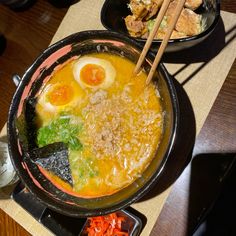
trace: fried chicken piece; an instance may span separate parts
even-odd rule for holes
[[[131,11],[136,18],[137,19],[143,19],[147,20],[151,18],[156,15],[160,8],[164,0],[131,0],[129,6],[129,7],[131,10]]]
[[[175,27],[177,31],[182,32],[189,36],[191,36],[199,34],[201,31],[201,16],[192,11],[192,10],[186,8],[184,9],[183,9]]]
[[[187,36],[187,35],[181,32],[175,31],[177,30],[174,30],[171,35],[170,39],[174,39],[183,38]],[[155,37],[155,39],[163,39],[167,30],[159,29],[157,32],[157,33]]]
[[[135,0],[131,0],[129,6],[130,9],[133,15],[136,19],[142,19],[146,16],[148,12],[147,5],[140,1]]]
[[[199,6],[200,8],[200,6],[203,2],[203,0],[186,0],[184,6],[185,7],[192,10],[196,10]],[[171,2],[177,2],[177,0],[171,0]]]
[[[185,8],[182,11],[175,27],[176,30],[189,36],[196,35],[200,33],[202,29],[201,28],[201,15],[196,14],[196,13],[189,9]],[[172,1],[169,6],[166,13],[167,19],[168,24],[169,24],[173,15],[177,4],[177,0],[173,1]]]
[[[146,33],[147,29],[146,24],[141,20],[137,20],[135,16],[131,15],[128,15],[125,19],[125,23],[130,35],[133,37],[140,37],[144,34]]]
[[[185,5],[186,8],[193,10],[196,10],[199,6],[200,8],[200,5],[204,2],[201,0],[186,0]]]
[[[149,20],[151,18],[156,15],[160,8],[164,0],[152,0],[150,4],[147,6],[148,12],[146,16],[145,15],[145,20]]]
[[[185,33],[174,30],[172,33],[170,38],[172,39],[185,38],[187,35]]]

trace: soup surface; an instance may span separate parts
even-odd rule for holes
[[[130,184],[141,175],[154,156],[161,138],[163,126],[163,113],[158,91],[154,84],[145,85],[147,74],[141,71],[137,76],[132,76],[135,65],[126,58],[104,53],[98,53],[81,57],[67,63],[61,68],[55,71],[40,93],[36,107],[38,129],[37,140],[39,147],[55,142],[61,141],[67,143],[69,148],[69,160],[73,183],[72,187],[51,173],[47,173],[51,180],[60,184],[62,188],[82,197],[97,197],[111,194]]]

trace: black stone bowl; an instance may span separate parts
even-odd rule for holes
[[[204,26],[204,30],[200,34],[193,36],[184,38],[176,39],[170,39],[167,46],[165,52],[172,52],[182,50],[196,45],[203,41],[213,30],[216,26],[219,20],[220,16],[220,0],[203,0],[203,3],[195,12],[202,15]],[[131,12],[127,5],[131,0],[106,0],[102,8],[101,13],[101,21],[103,25],[106,29],[120,33],[132,38],[129,34],[126,28],[124,20],[126,16],[131,14]],[[161,44],[162,40],[155,39],[153,41],[152,48],[155,52]],[[132,37],[144,45],[146,40],[141,38],[136,38]]]
[[[77,217],[83,217],[107,214],[124,208],[135,202],[149,190],[157,182],[156,188],[158,188],[158,180],[164,168],[166,162],[174,144],[179,117],[179,111],[176,93],[172,80],[162,63],[159,66],[156,75],[163,108],[165,112],[164,127],[163,136],[155,157],[143,173],[141,177],[135,180],[132,184],[113,194],[108,196],[87,199],[73,196],[59,189],[43,175],[37,165],[30,160],[29,156],[29,152],[37,148],[32,124],[34,117],[34,113],[29,101],[34,101],[37,97],[37,93],[56,67],[74,56],[83,55],[95,52],[106,52],[124,56],[136,63],[141,51],[141,47],[136,41],[117,33],[108,31],[86,31],[71,35],[46,49],[33,63],[25,73],[14,95],[10,108],[8,122],[8,127],[9,151],[12,162],[19,176],[30,192],[40,200],[48,207],[62,214]],[[149,53],[144,63],[144,68],[148,70],[154,58],[153,54]],[[19,120],[24,124],[23,128],[18,126]]]

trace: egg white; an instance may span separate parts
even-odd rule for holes
[[[87,87],[92,88],[99,88],[104,89],[110,87],[114,81],[116,76],[116,71],[113,65],[108,61],[103,59],[93,57],[85,56],[80,58],[79,58],[75,64],[74,63],[74,68],[73,72],[75,79],[83,89]],[[94,64],[100,66],[104,69],[105,73],[105,77],[104,81],[100,84],[96,86],[90,85],[82,81],[80,75],[82,68],[89,64]]]
[[[43,109],[43,110],[54,113],[55,112],[65,111],[66,110],[76,106],[79,102],[82,96],[80,92],[75,86],[71,86],[73,90],[73,99],[66,104],[62,105],[54,105],[49,102],[47,98],[48,93],[50,93],[54,87],[59,85],[58,83],[56,84],[49,84],[45,87],[41,93],[38,98],[38,103]]]

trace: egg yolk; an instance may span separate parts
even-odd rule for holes
[[[59,106],[64,105],[68,103],[72,100],[73,96],[73,90],[71,86],[67,85],[59,85],[54,87],[53,87],[51,91],[47,94],[48,101],[53,105],[55,106]]]
[[[105,79],[105,71],[103,67],[95,64],[87,64],[81,69],[80,76],[81,80],[85,83],[92,86],[96,86],[101,84]]]

